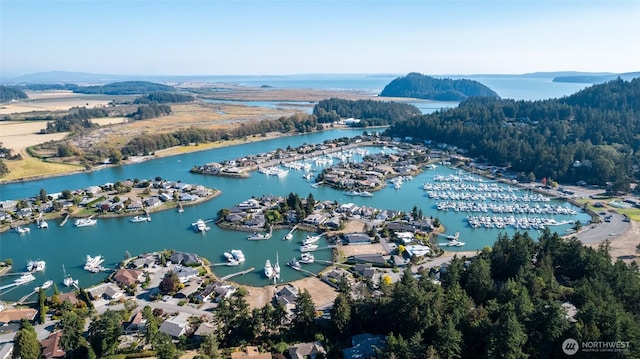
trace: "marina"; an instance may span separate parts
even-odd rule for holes
[[[45,188],[50,192],[86,187],[120,178],[144,178],[148,172],[221,190],[223,195],[207,202],[185,208],[186,217],[173,210],[154,212],[152,225],[130,225],[130,218],[99,218],[101,230],[92,230],[90,239],[86,237],[86,231],[70,226],[60,226],[66,219],[47,220],[50,225],[48,231],[33,231],[27,235],[20,236],[20,241],[0,240],[0,251],[16,263],[28,263],[29,257],[47,259],[48,272],[46,276],[58,283],[68,276],[62,272],[50,273],[49,268],[60,268],[64,264],[69,264],[68,273],[76,284],[81,283],[83,287],[101,282],[108,274],[104,272],[92,273],[84,270],[82,262],[77,258],[84,258],[87,253],[99,253],[105,258],[104,267],[115,268],[125,252],[143,253],[165,248],[192,252],[214,261],[231,248],[242,250],[247,260],[234,266],[223,265],[212,268],[215,274],[222,278],[240,271],[246,271],[245,275],[233,277],[238,283],[259,286],[266,285],[262,268],[269,256],[277,251],[282,258],[300,258],[300,243],[312,233],[297,229],[274,229],[272,237],[266,240],[248,241],[246,232],[224,229],[206,221],[209,234],[205,236],[185,236],[185,229],[193,229],[194,218],[213,218],[221,208],[230,208],[254,195],[273,194],[286,196],[291,191],[305,197],[310,193],[318,200],[327,200],[374,208],[410,211],[415,204],[428,216],[437,217],[445,226],[447,233],[461,232],[460,236],[466,243],[464,247],[444,247],[446,251],[474,250],[493,243],[499,233],[513,234],[517,228],[508,226],[504,228],[470,227],[466,216],[487,214],[451,210],[439,211],[436,203],[446,200],[429,198],[422,185],[434,182],[433,175],[459,175],[459,170],[442,165],[416,176],[410,181],[405,180],[400,190],[389,186],[375,193],[373,197],[348,196],[342,191],[323,186],[312,187],[308,181],[300,176],[254,176],[245,179],[205,176],[189,173],[192,164],[219,161],[306,143],[317,143],[325,139],[360,134],[363,130],[338,130],[246,144],[158,159],[121,167],[107,168],[98,172],[3,185],[3,194],[10,198],[30,197],[41,188]],[[551,230],[563,233],[572,225],[563,221],[576,220],[586,223],[590,218],[575,207],[567,207],[575,210],[577,214],[548,214],[559,223]],[[331,261],[331,251],[319,249],[328,248],[323,237],[313,253],[316,261],[304,265],[310,272],[318,272],[325,267],[324,262]],[[0,299],[16,300],[28,292],[22,285],[10,292],[0,291]],[[291,270],[282,270],[280,280],[284,282],[303,278],[306,274]],[[537,204],[566,207],[564,202],[552,199]],[[0,286],[13,282],[7,276],[0,279]],[[335,161],[335,158],[325,157],[318,162]],[[33,275],[44,281],[44,274],[37,272]],[[526,191],[513,189],[520,196],[526,195]],[[354,153],[350,160],[357,161],[360,155]],[[367,148],[369,152],[381,151],[381,148]],[[530,233],[535,239],[538,231],[531,229]],[[316,161],[307,160],[317,170]],[[282,241],[289,233],[292,239]],[[48,253],[59,253],[52,259]],[[71,287],[60,288],[67,292]],[[497,183],[498,186],[515,187]],[[261,269],[247,271],[250,267]]]

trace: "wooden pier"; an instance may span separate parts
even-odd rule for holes
[[[219,279],[222,281],[225,281],[233,277],[243,275],[251,272],[255,270],[255,267],[252,267],[248,269],[240,272],[230,274]]]
[[[68,220],[70,216],[68,213],[67,213],[64,218],[62,222],[61,222],[59,226],[61,227],[65,225]]]

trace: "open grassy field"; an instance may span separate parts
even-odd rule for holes
[[[79,94],[68,91],[25,91],[29,98],[26,100],[12,102],[0,105],[0,115],[42,111],[65,111],[72,107],[83,107],[92,108],[98,106],[105,106],[114,99],[118,98],[122,99],[122,96],[96,95]],[[127,96],[128,99],[133,96]]]

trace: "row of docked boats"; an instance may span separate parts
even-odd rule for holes
[[[574,222],[570,220],[562,221],[558,221],[554,218],[534,217],[497,216],[467,216],[467,223],[473,228],[496,228],[500,229],[508,227],[512,227],[515,229],[536,229],[541,230],[548,226],[562,225]]]
[[[87,255],[84,267],[84,270],[88,271],[92,273],[96,273],[107,269],[101,265],[106,260],[100,255],[98,255],[94,257]]]
[[[269,232],[265,233],[254,232],[246,238],[249,240],[263,240],[270,239],[272,236],[272,230],[270,227]]]
[[[44,271],[46,266],[46,262],[43,260],[29,260],[26,267],[28,272],[35,272]]]
[[[289,171],[285,169],[281,168],[277,166],[272,166],[270,167],[262,167],[258,169],[258,172],[262,173],[266,175],[271,176],[283,177],[287,175]]]
[[[467,201],[441,201],[436,204],[436,208],[441,211],[471,212],[496,213],[530,214],[565,215],[576,215],[577,211],[569,206],[565,205],[554,205],[546,204],[542,206],[538,204],[531,205],[527,203],[501,203],[482,203]]]

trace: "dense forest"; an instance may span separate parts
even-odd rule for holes
[[[435,78],[417,73],[409,73],[407,76],[394,79],[381,91],[380,96],[391,97],[404,97],[444,101],[461,101],[470,97],[488,97],[499,98],[498,94],[486,86],[474,80],[464,79]]]
[[[22,84],[14,86],[22,90],[41,91],[64,90],[69,90],[73,91],[75,89],[79,87],[79,85],[73,84],[64,84],[42,83],[35,83],[31,84]]]
[[[140,94],[147,94],[157,92],[168,92],[175,91],[174,87],[156,83],[144,81],[125,81],[121,82],[117,82],[105,85],[85,86],[80,86],[72,90],[76,93],[91,94],[123,95]]]
[[[27,94],[22,91],[18,89],[1,85],[0,86],[0,102],[7,102],[13,100],[22,99],[26,99],[28,98]]]
[[[629,81],[636,77],[640,77],[640,72],[630,72],[632,73],[612,74],[586,74],[576,75],[558,76],[553,78],[552,82],[562,82],[579,83],[596,84],[605,82],[613,80],[619,78]]]
[[[80,131],[84,129],[91,129],[99,127],[98,125],[90,121],[90,119],[108,117],[109,115],[108,111],[103,108],[98,108],[88,109],[84,107],[74,107],[69,110],[69,114],[63,116],[58,118],[51,118],[47,125],[46,129],[41,130],[41,133],[50,133],[71,131],[73,132]]]
[[[137,98],[134,100],[134,104],[139,104],[162,103],[171,103],[190,102],[196,100],[193,96],[186,94],[171,92],[155,92]]]
[[[411,118],[406,121],[392,125],[385,133],[391,136],[398,136],[449,144],[467,150],[469,155],[499,166],[505,166],[515,172],[533,173],[536,178],[551,178],[558,181],[573,183],[582,180],[592,184],[604,185],[609,184],[612,192],[628,191],[631,181],[636,173],[634,169],[640,162],[640,78],[629,82],[619,79],[590,87],[568,97],[539,101],[520,101],[489,98],[471,98],[464,101],[456,108]]]
[[[387,101],[365,100],[348,100],[335,98],[331,98],[320,101],[314,106],[313,113],[316,117],[319,123],[331,123],[339,121],[342,118],[352,118],[361,120],[358,126],[362,127],[371,126],[389,125],[397,121],[401,121],[413,116],[421,115],[421,111],[413,105]]]
[[[195,128],[183,129],[170,133],[146,134],[136,137],[127,143],[121,150],[122,154],[126,156],[135,155],[147,155],[161,149],[167,148],[179,145],[197,144],[217,141],[222,140],[237,139],[257,135],[266,135],[266,133],[275,131],[284,133],[295,132],[301,133],[317,131],[323,129],[322,125],[317,122],[315,116],[309,115],[297,114],[292,116],[271,120],[266,120],[244,123],[233,129],[213,129]]]
[[[153,102],[151,103],[138,106],[137,110],[129,115],[127,116],[135,120],[142,120],[154,118],[163,116],[171,114],[172,111],[170,106]]]

